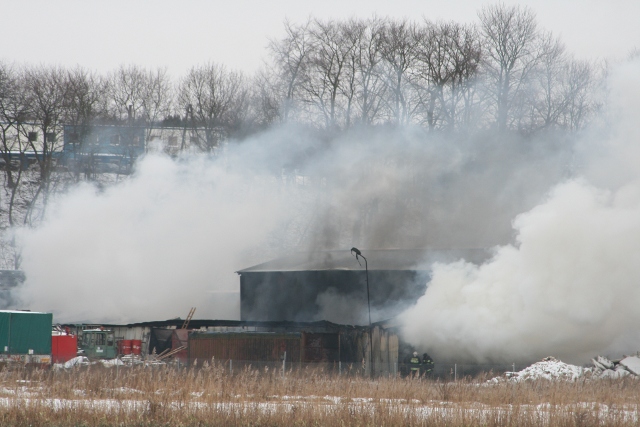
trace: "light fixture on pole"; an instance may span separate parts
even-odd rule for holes
[[[369,285],[368,274],[368,265],[366,257],[362,254],[360,250],[352,246],[351,253],[355,255],[356,259],[360,265],[359,257],[362,257],[365,261],[365,275],[366,279],[367,299],[368,309],[369,331],[370,357],[371,371],[371,375],[373,378],[373,365],[374,367],[372,348],[372,325],[371,320],[370,297]]]

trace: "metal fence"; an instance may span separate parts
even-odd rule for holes
[[[512,364],[460,364],[453,362],[446,363],[435,363],[432,376],[445,379],[454,380],[471,377],[472,378],[484,375],[500,375],[506,372],[516,372],[523,369],[529,365],[510,363]]]
[[[265,373],[270,373],[277,372],[284,375],[304,373],[315,374],[341,375],[354,376],[368,376],[369,372],[367,368],[364,364],[350,364],[339,362],[319,362],[307,363],[284,361],[262,361],[234,360],[230,359],[224,361],[220,360],[206,361],[196,361],[189,367],[202,368],[212,365],[219,369],[223,369],[231,375],[240,373],[247,370],[259,371]]]
[[[233,376],[247,370],[258,371],[268,374],[278,373],[283,375],[298,374],[311,374],[316,375],[320,374],[369,377],[371,372],[365,363],[319,362],[308,363],[292,362],[285,360],[280,361],[230,360],[196,360],[189,367],[201,368],[214,366],[218,369],[222,369]],[[523,369],[529,365],[517,364],[459,364],[454,362],[440,363],[436,362],[429,372],[423,365],[418,372],[413,371],[413,376],[453,381],[482,376],[496,376]],[[374,365],[375,377],[407,377],[412,375],[411,368],[416,366],[406,363],[397,363],[389,371],[378,372]],[[175,365],[182,368],[188,366],[176,361]]]

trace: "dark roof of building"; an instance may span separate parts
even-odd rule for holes
[[[335,330],[347,328],[362,329],[364,326],[338,324],[327,321],[302,322],[288,321],[253,321],[231,320],[222,320],[192,319],[187,326],[190,330],[210,327],[233,327],[237,328],[248,327],[257,327],[277,329],[277,328],[292,329]],[[179,318],[161,321],[152,321],[124,324],[111,324],[107,323],[93,324],[75,324],[73,323],[61,325],[72,327],[86,326],[110,328],[119,327],[126,327],[131,328],[138,327],[161,328],[169,328],[174,327],[179,330],[185,321]],[[382,323],[374,323],[374,325],[382,325]]]
[[[366,257],[369,271],[405,270],[414,271],[429,271],[435,262],[449,263],[464,260],[472,263],[479,264],[487,260],[492,253],[487,249],[388,249],[362,250],[362,254]],[[353,254],[348,250],[336,250],[333,251],[303,252],[279,258],[237,271],[238,274],[258,272],[309,271],[342,270],[362,270],[365,266],[364,260],[360,260],[360,265]]]

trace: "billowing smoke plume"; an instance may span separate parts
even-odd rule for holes
[[[509,218],[534,205],[545,191],[565,173],[570,150],[562,148],[560,137],[536,145],[526,140],[493,139],[483,135],[468,139],[426,134],[420,129],[361,129],[335,137],[324,137],[307,130],[285,125],[243,142],[232,142],[217,157],[189,156],[174,160],[161,156],[148,156],[139,162],[136,173],[129,179],[100,191],[85,184],[54,201],[47,220],[40,227],[21,231],[22,265],[28,279],[17,296],[22,308],[52,311],[57,321],[121,322],[162,319],[185,315],[195,305],[200,318],[239,318],[239,280],[234,271],[295,251],[360,248],[397,248],[491,246],[510,241]]]
[[[47,219],[39,228],[23,230],[18,234],[27,281],[18,294],[19,308],[52,311],[56,321],[123,322],[164,319],[184,315],[196,305],[198,318],[239,318],[239,281],[235,271],[291,252],[334,249],[498,247],[493,261],[479,268],[464,264],[437,266],[426,294],[405,316],[407,338],[438,356],[485,360],[529,358],[550,354],[577,359],[601,350],[615,351],[631,347],[637,318],[630,308],[638,299],[633,287],[640,277],[633,263],[639,227],[634,221],[640,196],[636,179],[638,133],[633,125],[640,97],[633,70],[619,72],[611,91],[617,103],[609,119],[617,125],[575,146],[570,136],[552,133],[535,138],[487,133],[469,136],[430,133],[416,128],[355,129],[339,135],[327,135],[294,126],[281,126],[242,142],[232,141],[215,156],[189,156],[173,159],[157,155],[141,159],[134,174],[125,181],[100,190],[85,184],[52,201]]]
[[[496,247],[494,257],[483,265],[477,266],[463,262],[447,265],[436,265],[425,295],[410,309],[402,315],[405,335],[410,342],[429,351],[435,358],[463,361],[498,362],[529,361],[552,355],[577,363],[584,362],[598,354],[617,356],[640,349],[640,216],[640,129],[638,125],[640,114],[640,62],[636,61],[615,71],[610,80],[610,97],[606,127],[595,130],[576,146],[576,164],[580,165],[577,176],[564,181],[551,190],[542,203],[515,218],[513,225],[515,243]]]
[[[469,138],[430,134],[415,128],[361,129],[331,137],[293,126],[280,127],[242,142],[231,142],[216,156],[186,156],[176,160],[156,155],[140,160],[135,174],[123,182],[99,190],[85,184],[52,201],[47,220],[38,228],[22,230],[18,235],[22,248],[22,266],[28,279],[18,294],[19,308],[52,311],[56,321],[124,322],[163,319],[186,315],[190,307],[196,306],[198,318],[239,318],[239,280],[234,271],[295,251],[358,248],[397,248],[491,246],[510,241],[509,220],[518,212],[529,208],[565,173],[571,147],[558,137],[540,143],[481,135]]]
[[[236,271],[255,259],[251,250],[261,245],[281,214],[278,194],[272,182],[264,180],[247,187],[245,178],[225,169],[223,164],[203,158],[175,162],[167,157],[150,156],[140,163],[137,173],[131,180],[98,192],[91,185],[82,186],[59,200],[53,207],[49,220],[37,229],[22,231],[23,267],[28,277],[19,297],[32,309],[52,311],[56,321],[90,321],[94,322],[158,320],[186,315],[190,307],[196,306],[200,317],[237,318],[239,309]]]

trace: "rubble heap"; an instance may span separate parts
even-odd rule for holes
[[[619,360],[611,360],[605,357],[599,356],[592,359],[593,367],[582,367],[565,363],[553,357],[548,357],[518,372],[506,372],[504,376],[492,379],[491,382],[499,382],[506,381],[517,382],[531,380],[555,380],[574,381],[581,378],[602,379],[615,379],[627,377],[634,378],[640,378],[640,355],[638,356],[625,356]]]
[[[583,376],[589,372],[589,368],[583,368],[578,366],[565,363],[553,357],[548,357],[518,372],[509,372],[505,373],[505,377],[510,381],[517,382],[529,380],[538,380],[540,379],[573,381]]]
[[[591,360],[594,366],[593,370],[593,376],[600,378],[610,378],[614,379],[618,378],[622,378],[630,375],[636,377],[640,376],[640,357],[636,356],[626,356],[622,359],[613,361],[601,356],[599,356]]]

